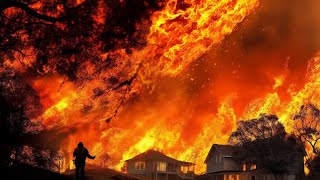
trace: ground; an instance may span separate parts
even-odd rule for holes
[[[86,180],[104,180],[108,179],[113,180],[139,180],[139,178],[127,175],[117,171],[110,169],[105,168],[103,169],[87,169],[86,172]],[[74,179],[74,170],[70,170],[65,173],[68,177],[73,177]]]
[[[20,166],[16,167],[11,167],[7,169],[1,170],[3,173],[3,175],[1,179],[13,179],[34,180],[71,180],[75,179],[74,172],[74,170],[67,171],[66,173],[62,174],[57,173],[50,171],[32,167],[28,166]],[[102,169],[87,169],[86,171],[86,175],[85,180],[139,180],[139,178],[127,175],[117,171],[106,168]]]

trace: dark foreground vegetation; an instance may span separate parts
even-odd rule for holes
[[[34,180],[71,180],[76,179],[74,175],[74,170],[69,170],[62,174],[48,170],[38,168],[23,164],[18,164],[20,165],[17,165],[5,168],[2,172],[4,173],[1,179],[13,179]],[[86,171],[86,175],[85,179],[88,180],[98,180],[102,179],[119,180],[138,180],[138,178],[121,173],[117,171],[105,168],[100,168],[102,169],[89,169]]]

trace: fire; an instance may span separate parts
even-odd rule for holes
[[[169,0],[162,11],[155,12],[152,17],[152,23],[148,37],[148,45],[157,47],[157,52],[161,54],[158,61],[150,61],[149,68],[156,65],[160,74],[173,76],[178,74],[188,66],[193,61],[202,55],[210,49],[212,45],[221,42],[226,35],[230,34],[238,23],[240,22],[258,6],[258,0],[191,0],[185,1]]]
[[[224,87],[202,86],[200,92],[206,95],[190,94],[188,87],[197,85],[181,86],[166,81],[165,88],[157,89],[163,77],[170,78],[181,78],[190,65],[219,43],[236,28],[237,24],[243,21],[259,4],[258,0],[167,0],[162,10],[154,12],[151,17],[151,24],[146,39],[146,45],[138,49],[130,48],[131,53],[126,53],[127,49],[121,48],[102,53],[94,46],[92,53],[96,51],[99,63],[84,61],[79,69],[84,68],[86,73],[77,72],[76,77],[85,77],[84,83],[69,80],[64,76],[56,75],[53,67],[48,66],[44,67],[43,76],[31,79],[31,85],[38,93],[43,109],[43,113],[39,118],[47,129],[58,129],[64,132],[69,132],[61,144],[61,152],[64,156],[62,170],[74,168],[72,161],[72,152],[79,141],[83,141],[91,154],[98,157],[94,160],[87,163],[102,166],[106,166],[120,170],[126,160],[140,153],[152,148],[162,151],[166,154],[180,160],[194,162],[196,173],[200,174],[205,171],[204,161],[212,143],[227,143],[230,134],[236,127],[237,120],[256,118],[262,113],[275,114],[279,116],[288,133],[292,132],[293,126],[292,115],[298,111],[300,106],[306,102],[311,102],[318,105],[320,97],[317,91],[320,87],[320,54],[315,55],[309,62],[306,81],[300,89],[295,83],[287,87],[288,72],[284,71],[270,78],[273,83],[266,91],[261,92],[259,97],[251,97],[248,103],[238,102],[238,98],[244,94],[225,92],[224,96],[215,99],[215,106],[207,107],[205,103],[214,90],[224,91]],[[20,71],[24,71],[34,63],[34,57],[17,62],[5,61],[5,66]],[[101,14],[107,9],[101,1],[92,17],[98,28],[105,25],[106,14]],[[100,64],[109,63],[108,57],[115,57],[114,67],[96,75],[96,70],[100,68]],[[47,13],[57,17],[64,10],[62,6],[57,6],[57,13]],[[40,2],[35,4],[34,8],[40,11],[42,6]],[[22,52],[33,54],[34,49],[28,48]],[[76,0],[74,4],[81,4],[85,0]],[[110,117],[116,117],[109,123],[105,122]],[[282,97],[282,92],[288,92],[288,97]],[[126,85],[118,86],[120,82],[127,81]],[[225,86],[232,89],[231,85],[226,82]],[[63,31],[65,25],[58,24]],[[194,84],[194,77],[188,77]],[[134,27],[140,29],[144,24]],[[210,112],[203,110],[210,107]],[[129,82],[131,77],[137,77]],[[139,100],[138,95],[142,96]]]
[[[319,88],[320,64],[320,54],[318,54],[308,62],[309,64],[307,77],[309,81],[305,84],[303,88],[292,95],[289,100],[282,100],[276,91],[275,92],[267,93],[264,98],[254,99],[247,105],[243,114],[237,115],[234,110],[232,103],[235,97],[231,96],[226,100],[221,102],[217,114],[206,117],[202,116],[201,122],[205,122],[199,134],[194,138],[195,142],[190,143],[188,147],[178,147],[182,145],[175,144],[177,140],[176,138],[169,138],[169,140],[157,137],[150,138],[150,133],[149,131],[141,136],[141,140],[131,146],[130,150],[126,151],[122,159],[123,160],[130,158],[150,148],[159,148],[164,150],[167,154],[182,160],[194,162],[197,164],[195,171],[198,173],[204,172],[205,166],[203,162],[209,150],[212,143],[219,143],[226,144],[230,134],[236,127],[236,121],[240,119],[249,119],[257,117],[263,113],[279,115],[281,121],[285,126],[287,132],[291,134],[294,124],[292,120],[292,115],[298,112],[300,105],[308,102],[317,103],[318,93],[314,91]],[[159,143],[171,144],[164,148],[153,143],[156,141]],[[311,155],[312,153],[311,149],[307,148],[307,153]],[[117,165],[118,168],[122,166],[122,163]],[[170,137],[170,135],[165,134],[166,137]],[[171,149],[173,143],[175,148]],[[164,132],[168,133],[168,129]],[[270,88],[273,89],[274,86]]]
[[[195,162],[199,165],[196,172],[202,172],[204,168],[202,164],[209,146],[203,150],[196,149],[206,142],[211,142],[221,136],[221,143],[227,141],[227,135],[234,127],[236,117],[229,101],[222,104],[217,114],[208,114],[204,121],[199,124],[198,132],[204,132],[193,137],[200,139],[190,147],[191,140],[183,140],[191,136],[185,132],[184,127],[189,125],[185,123],[176,123],[182,120],[178,119],[175,124],[172,117],[177,116],[183,106],[179,98],[172,104],[168,104],[165,116],[151,109],[146,117],[143,113],[139,115],[116,119],[109,125],[105,124],[105,119],[113,115],[111,110],[117,108],[119,104],[130,99],[131,94],[143,92],[143,85],[151,86],[151,92],[155,87],[155,80],[162,76],[177,76],[192,62],[209,50],[213,45],[222,41],[226,35],[230,34],[236,26],[240,22],[258,6],[258,0],[204,0],[198,1],[194,0],[184,1],[169,0],[164,5],[163,10],[154,12],[151,17],[151,23],[146,47],[138,50],[133,50],[132,54],[128,55],[125,49],[120,49],[99,55],[102,61],[111,56],[118,56],[116,68],[109,71],[101,72],[100,76],[90,80],[83,86],[67,80],[66,77],[54,76],[49,75],[32,81],[33,88],[39,93],[40,100],[44,107],[44,114],[40,118],[47,129],[56,128],[66,128],[74,126],[83,131],[76,131],[67,137],[61,150],[66,158],[64,168],[73,168],[71,155],[74,147],[79,141],[85,141],[84,144],[98,157],[96,163],[108,160],[101,158],[104,154],[111,156],[110,165],[119,170],[126,159],[151,148],[162,150],[169,155],[184,160]],[[122,87],[114,91],[100,88],[109,77],[117,76],[123,69],[127,71],[127,75],[123,77],[119,81],[133,75],[134,71],[139,68],[139,64],[143,64],[138,71],[138,77],[131,86],[129,95],[122,97],[127,87]],[[92,18],[99,26],[103,25],[106,17],[100,13],[107,10],[101,2]],[[97,67],[89,62],[84,62],[81,67],[87,70],[85,76],[93,76]],[[58,4],[57,13],[53,11],[47,14],[57,17],[65,10]],[[216,117],[222,122],[215,126],[209,122]],[[76,127],[83,123],[90,123],[89,130],[84,127]],[[42,6],[41,2],[34,4],[35,9],[41,10]],[[130,62],[134,64],[131,68],[120,62]],[[212,129],[216,129],[220,133],[212,134]],[[172,109],[171,106],[177,106],[181,109]],[[76,1],[79,5],[85,1]],[[186,96],[182,90],[180,96]],[[193,118],[186,115],[184,118],[188,119]],[[59,27],[64,30],[62,22]],[[162,104],[156,105],[161,109]],[[47,67],[48,71],[53,67]],[[151,121],[147,126],[147,121]],[[86,133],[90,134],[89,138]]]
[[[179,131],[171,131],[162,127],[156,127],[147,131],[143,138],[136,143],[135,145],[131,146],[129,150],[122,155],[122,159],[118,165],[117,164],[116,169],[120,170],[123,165],[124,161],[131,158],[133,154],[138,154],[146,151],[153,148],[154,149],[162,150],[166,148],[170,148],[177,144],[178,138],[179,140],[180,135]]]
[[[62,111],[63,109],[67,108],[68,104],[66,100],[64,98],[63,100],[56,104],[56,107],[58,111]]]
[[[285,76],[283,75],[279,76],[274,78],[275,82],[274,86],[273,87],[274,90],[281,86],[281,84],[282,86],[285,79]]]

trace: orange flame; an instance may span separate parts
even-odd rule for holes
[[[311,102],[317,104],[317,100],[320,96],[316,91],[320,85],[319,79],[320,73],[320,53],[310,60],[308,70],[308,81],[301,90],[291,94],[292,95],[288,101],[281,100],[277,92],[267,93],[264,98],[254,99],[248,104],[247,104],[243,115],[236,115],[233,105],[236,96],[231,96],[220,102],[217,114],[203,114],[195,122],[198,124],[192,128],[199,128],[199,130],[188,129],[188,123],[193,123],[187,120],[193,117],[188,117],[189,111],[180,117],[176,114],[182,115],[180,111],[186,102],[182,102],[178,97],[171,99],[170,105],[163,105],[163,102],[153,105],[158,108],[151,108],[146,115],[145,113],[132,115],[131,112],[140,112],[132,110],[126,115],[119,117],[121,120],[114,122],[110,125],[101,124],[99,129],[93,129],[98,127],[90,124],[91,129],[86,132],[95,133],[91,138],[83,138],[84,132],[70,136],[68,149],[69,153],[72,151],[72,146],[82,139],[100,139],[99,142],[86,142],[89,149],[98,156],[106,152],[112,157],[121,161],[113,161],[110,165],[119,170],[121,169],[125,160],[134,156],[151,148],[161,150],[168,155],[180,160],[196,162],[196,173],[203,173],[205,169],[204,161],[212,143],[226,143],[230,134],[236,127],[236,120],[241,119],[248,119],[257,117],[261,113],[269,113],[276,114],[280,117],[280,121],[284,124],[287,132],[290,133],[293,128],[293,123],[291,116],[299,110],[300,105],[306,102]],[[58,101],[54,106],[60,105],[62,101]],[[312,153],[310,148],[307,148],[308,154]],[[176,121],[170,117],[178,117]],[[154,110],[161,107],[161,111]]]
[[[223,102],[216,115],[212,114],[203,117],[195,136],[192,139],[197,141],[185,140],[185,138],[191,138],[184,130],[186,123],[178,124],[170,123],[170,118],[179,114],[179,109],[171,109],[172,106],[184,106],[179,102],[174,102],[166,109],[166,115],[160,114],[151,110],[147,116],[143,115],[132,116],[123,118],[112,125],[105,125],[103,120],[110,115],[109,109],[113,109],[118,105],[118,101],[112,101],[123,92],[112,92],[92,100],[94,89],[102,84],[102,79],[117,73],[112,71],[102,73],[100,77],[91,81],[84,87],[79,88],[70,82],[63,82],[63,77],[51,77],[35,80],[32,85],[39,93],[42,102],[46,110],[40,118],[47,128],[60,127],[69,127],[80,123],[97,122],[96,126],[90,125],[90,130],[84,131],[94,135],[90,139],[101,139],[96,143],[88,141],[85,142],[91,151],[97,155],[97,163],[106,151],[114,160],[111,165],[118,169],[123,165],[124,160],[151,148],[159,149],[181,160],[197,162],[196,172],[200,173],[204,171],[203,161],[210,146],[202,149],[197,148],[207,143],[216,142],[223,143],[227,141],[228,135],[235,126],[236,117],[230,99]],[[134,84],[131,92],[139,92],[140,83],[152,85],[153,78],[167,75],[176,76],[192,62],[209,50],[213,44],[217,44],[227,35],[231,33],[236,26],[241,21],[258,6],[258,0],[190,0],[182,2],[175,0],[169,0],[162,11],[156,12],[151,16],[152,24],[147,39],[148,45],[142,50],[134,51],[130,57],[121,49],[112,53],[121,55],[119,61],[131,61],[135,63],[142,63],[142,68],[139,74],[139,81]],[[65,140],[68,145],[61,148],[66,157],[66,162],[71,161],[65,167],[73,168],[71,160],[72,146],[76,145],[78,141],[89,138],[84,137],[83,133],[77,132]],[[84,68],[86,68],[89,75],[94,72],[95,67],[90,64],[84,63]],[[93,16],[98,25],[104,23],[104,17],[98,14]],[[151,119],[157,119],[158,123],[154,124],[145,125]],[[46,87],[48,78],[54,83]],[[104,59],[110,54],[103,54],[100,58]],[[101,5],[97,11],[104,11]],[[89,113],[83,112],[87,108]],[[78,5],[83,1],[77,1]],[[212,134],[213,130],[218,132]]]
[[[235,29],[238,23],[243,21],[259,4],[258,0],[168,0],[161,11],[153,12],[146,46],[140,49],[134,49],[132,53],[128,54],[125,49],[117,49],[103,54],[99,54],[101,62],[105,62],[108,56],[116,56],[116,68],[101,72],[98,77],[94,76],[97,65],[87,62],[83,62],[80,68],[85,69],[85,76],[91,79],[80,85],[75,82],[67,81],[66,77],[46,74],[52,67],[43,67],[43,76],[32,80],[32,86],[37,91],[44,110],[42,115],[35,119],[40,119],[47,129],[53,129],[57,128],[62,131],[71,131],[63,141],[61,151],[64,157],[62,169],[74,168],[71,157],[74,148],[79,141],[83,141],[90,153],[97,156],[95,160],[88,163],[103,166],[107,166],[120,170],[125,160],[151,148],[161,150],[166,154],[180,160],[196,163],[196,173],[200,174],[206,170],[203,162],[210,148],[212,143],[226,143],[230,134],[236,127],[237,120],[255,118],[263,113],[274,114],[278,115],[288,133],[293,131],[293,121],[291,116],[298,111],[300,106],[306,102],[311,102],[319,107],[320,93],[316,90],[320,89],[320,53],[314,56],[309,62],[306,82],[300,83],[304,86],[298,88],[295,83],[287,86],[289,76],[285,65],[286,70],[270,78],[273,83],[266,92],[261,92],[260,97],[250,97],[247,103],[237,102],[237,98],[244,94],[225,93],[223,97],[215,99],[216,103],[210,107],[210,113],[206,112],[203,104],[212,94],[208,93],[217,89],[217,87],[201,87],[206,95],[188,94],[187,90],[167,81],[165,88],[156,92],[151,90],[157,89],[156,82],[161,84],[161,77],[165,76],[169,79],[180,75],[192,63],[221,41]],[[20,51],[27,56],[16,53],[15,58],[21,61],[4,61],[4,68],[13,68],[22,72],[35,63],[35,50],[30,46]],[[108,91],[114,87],[105,88],[103,93],[99,92],[101,86],[107,86],[105,79],[121,76],[117,80],[121,82],[133,76],[137,72],[137,77],[129,88],[124,86],[118,89]],[[101,32],[105,24],[107,7],[100,1],[97,8],[91,16]],[[65,11],[61,4],[47,10],[44,14],[57,17]],[[105,123],[106,118],[110,117],[120,104],[125,110],[108,124]],[[40,12],[43,6],[41,1],[35,3],[30,7]],[[15,10],[11,8],[4,11],[7,17],[15,16]],[[82,4],[84,0],[71,1],[75,5]],[[62,30],[66,27],[63,23],[56,23]],[[144,93],[141,99],[136,98],[138,93]],[[145,92],[145,86],[150,86],[151,91]],[[283,99],[282,92],[287,92],[288,96]],[[22,40],[28,40],[27,36],[22,34]],[[312,153],[310,147],[306,147],[308,154]],[[227,82],[224,86],[232,86]],[[217,91],[224,91],[223,87]],[[192,83],[195,78],[191,77]]]
[[[125,49],[117,49],[104,54],[99,54],[103,63],[110,56],[117,56],[116,68],[103,72],[97,77],[91,79],[83,85],[68,81],[64,77],[56,75],[46,75],[32,80],[32,86],[37,91],[44,109],[43,113],[39,118],[47,129],[59,128],[63,131],[73,131],[63,140],[61,151],[64,157],[62,170],[74,168],[71,157],[74,148],[79,141],[83,141],[90,153],[97,156],[95,160],[88,163],[103,166],[107,166],[120,170],[125,160],[151,148],[161,150],[166,154],[180,160],[194,162],[196,166],[196,173],[200,174],[205,171],[204,161],[212,143],[226,143],[230,134],[236,127],[237,120],[255,118],[262,113],[277,114],[289,134],[293,129],[292,114],[296,113],[301,105],[307,102],[311,102],[319,106],[320,70],[320,53],[311,59],[308,66],[307,79],[302,88],[295,88],[296,84],[285,85],[290,77],[286,71],[271,77],[273,85],[269,87],[268,92],[261,92],[262,96],[250,99],[248,103],[241,104],[236,101],[241,94],[228,94],[217,100],[217,107],[213,107],[211,112],[204,111],[203,103],[207,97],[195,95],[191,97],[185,90],[168,82],[164,91],[175,89],[172,93],[157,92],[154,98],[145,93],[141,100],[132,98],[137,94],[143,92],[145,86],[151,86],[151,91],[158,87],[154,83],[164,76],[179,76],[190,64],[200,57],[215,45],[219,43],[236,28],[237,24],[242,21],[259,5],[258,0],[168,0],[161,11],[154,12],[151,18],[152,23],[147,38],[147,45],[128,54]],[[97,87],[107,86],[104,80],[120,74],[120,82],[132,76],[138,68],[138,77],[131,86],[129,92],[127,87],[122,87],[116,90],[105,92],[96,97]],[[4,61],[4,67],[23,71],[32,65],[36,59],[33,47],[28,47],[21,52],[27,56],[21,58],[18,52],[15,56],[19,61]],[[104,27],[106,18],[104,11],[108,11],[101,0],[92,17],[98,27]],[[119,97],[123,98],[124,106],[128,103],[133,106],[128,107],[107,125],[105,121],[119,105]],[[88,77],[93,76],[97,67],[89,62],[83,62],[80,67],[85,69]],[[65,10],[61,4],[55,8],[47,10],[46,14],[57,18]],[[37,11],[41,11],[42,1],[30,6]],[[8,8],[4,13],[9,17],[14,15],[14,10]],[[289,97],[283,98],[280,93],[287,87],[284,91],[288,93]],[[206,93],[217,87],[204,87]],[[82,4],[84,0],[73,1],[74,5]],[[60,28],[64,30],[64,23],[56,23]],[[44,73],[49,72],[50,67],[43,67]],[[308,154],[312,153],[310,147],[306,147]],[[136,100],[131,103],[130,98]]]
[[[164,75],[176,75],[188,66],[193,61],[209,50],[213,44],[219,43],[224,37],[232,32],[236,25],[244,19],[248,14],[252,12],[254,8],[258,6],[258,0],[194,0],[182,1],[182,3],[176,0],[169,0],[162,11],[155,12],[152,17],[152,24],[148,38],[148,45],[157,47],[157,53],[161,54],[158,61],[154,61],[150,60],[150,64],[148,68],[151,69],[155,64],[159,68],[155,70]]]
[[[33,87],[38,91],[45,110],[41,117],[42,121],[47,128],[66,127],[76,127],[82,130],[70,135],[65,141],[67,145],[60,147],[67,158],[70,162],[72,150],[78,141],[84,141],[93,154],[97,155],[97,160],[90,163],[101,163],[108,160],[111,167],[120,169],[124,161],[150,148],[158,149],[171,156],[180,160],[196,162],[196,173],[203,173],[205,168],[203,162],[212,143],[226,143],[230,134],[235,129],[237,120],[255,118],[262,113],[278,114],[288,133],[292,132],[293,128],[292,114],[296,113],[301,105],[308,101],[318,105],[320,82],[320,53],[310,60],[307,75],[307,81],[301,89],[293,89],[294,83],[286,89],[291,97],[283,98],[280,94],[281,88],[286,88],[285,84],[288,78],[287,72],[283,72],[273,77],[274,83],[262,97],[251,99],[249,103],[244,105],[244,112],[237,112],[238,106],[235,102],[238,94],[229,97],[218,101],[217,113],[214,108],[211,113],[205,113],[198,117],[194,117],[194,114],[201,114],[202,110],[193,110],[197,113],[190,113],[195,106],[188,103],[188,95],[182,90],[178,90],[168,98],[160,99],[166,102],[145,104],[141,101],[134,106],[142,109],[130,109],[122,114],[110,124],[105,124],[104,120],[110,116],[110,110],[115,109],[119,104],[117,99],[126,89],[124,88],[106,93],[93,99],[93,91],[103,83],[103,79],[119,73],[120,69],[132,75],[141,62],[141,68],[129,94],[123,98],[125,103],[130,99],[132,94],[140,93],[146,84],[156,88],[154,83],[158,77],[167,76],[177,76],[193,62],[200,57],[214,45],[219,43],[236,28],[237,24],[242,21],[258,6],[258,0],[188,0],[182,1],[168,0],[162,10],[154,13],[151,18],[152,23],[147,39],[147,46],[138,50],[133,50],[133,54],[127,55],[124,49],[115,50],[106,54],[101,54],[101,59],[106,59],[107,55],[116,54],[120,56],[118,62],[131,62],[135,68],[129,68],[123,63],[119,63],[119,69],[101,73],[101,77],[94,78],[82,88],[71,82],[64,82],[64,77],[56,76],[42,77],[33,81]],[[31,65],[34,61],[24,58],[20,63],[8,61],[4,62],[6,66],[21,69]],[[106,10],[102,3],[93,17],[99,27],[105,23],[105,18],[101,12]],[[95,69],[88,61],[82,64],[87,71],[89,76],[93,74]],[[22,51],[26,54],[32,54],[33,48]],[[204,100],[200,98],[192,101],[200,104]],[[104,158],[106,153],[110,155],[111,159]],[[84,0],[80,0],[75,3],[80,4]],[[58,11],[62,11],[61,7],[57,7]],[[80,124],[86,124],[87,129]],[[68,166],[72,168],[72,162]]]

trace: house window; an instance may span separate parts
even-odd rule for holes
[[[181,166],[181,172],[186,173],[188,172],[188,167],[186,166]]]
[[[194,171],[194,166],[190,166],[189,169],[189,171]]]
[[[246,165],[247,164],[243,163],[242,170],[245,171],[246,171]]]
[[[239,175],[226,175],[226,180],[239,180]]]
[[[216,164],[222,163],[222,156],[221,155],[217,155],[215,156]]]
[[[256,170],[257,168],[256,164],[252,164],[250,167],[250,170]]]
[[[137,161],[139,162],[135,162],[135,169],[138,170],[144,170],[145,168],[145,162],[141,161]]]
[[[161,171],[165,172],[167,168],[167,163],[163,162],[158,162],[157,165],[157,171]]]

